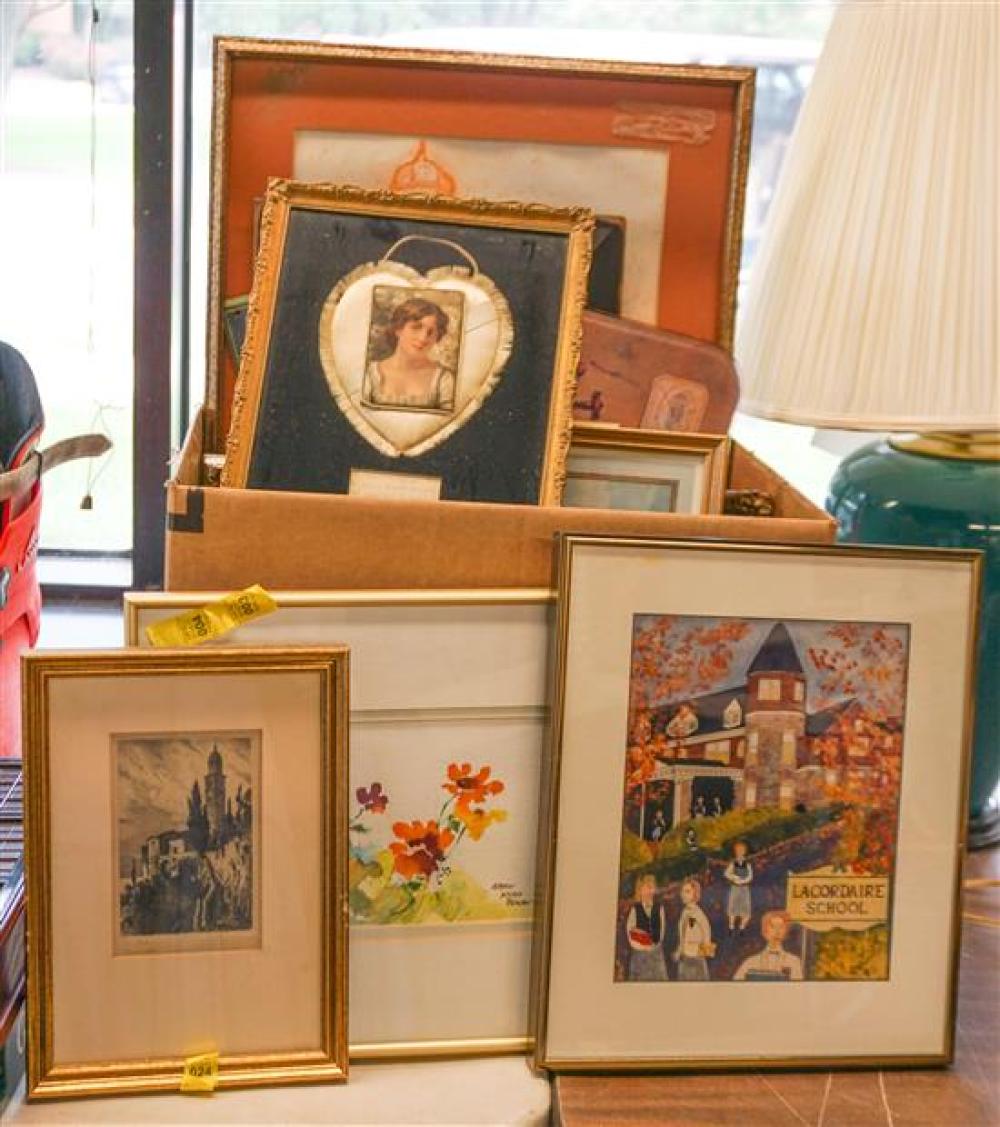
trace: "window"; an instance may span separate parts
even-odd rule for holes
[[[781,701],[781,680],[773,678],[759,678],[757,684],[757,695],[759,700],[764,701]]]
[[[790,730],[785,730],[782,734],[782,765],[787,766],[794,767],[796,764],[797,740],[795,732]]]
[[[730,760],[730,742],[726,740],[708,742],[705,748],[705,758],[725,764],[728,764]]]
[[[4,0],[0,5],[0,167],[4,204],[0,212],[0,235],[5,267],[0,278],[0,337],[22,351],[35,373],[47,417],[42,446],[77,433],[100,430],[112,439],[115,448],[101,460],[76,462],[46,476],[40,549],[103,556],[127,555],[132,546],[132,182],[132,3],[128,0]],[[127,569],[115,568],[118,583],[128,584]],[[92,507],[82,507],[84,497],[92,498]]]
[[[804,699],[804,683],[801,681],[795,681],[794,686],[793,694],[795,702],[802,702]]]

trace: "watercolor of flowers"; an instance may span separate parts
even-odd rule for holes
[[[441,786],[446,795],[437,816],[431,820],[395,821],[391,826],[393,838],[382,851],[363,847],[361,836],[373,832],[365,819],[368,814],[383,814],[388,807],[388,796],[378,781],[355,791],[359,806],[351,822],[351,832],[359,836],[352,845],[352,912],[359,921],[384,923],[466,918],[498,918],[507,911],[467,873],[455,869],[452,860],[464,839],[478,843],[491,826],[507,821],[508,812],[493,803],[506,789],[503,780],[493,777],[490,764],[476,768],[470,763],[450,763]]]

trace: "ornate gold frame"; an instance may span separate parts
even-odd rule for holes
[[[500,228],[560,234],[567,238],[567,255],[538,504],[557,504],[561,493],[572,424],[572,397],[582,336],[581,318],[585,300],[594,220],[590,210],[447,198],[428,195],[402,195],[341,186],[274,180],[269,186],[262,219],[262,243],[255,267],[246,333],[221,484],[229,487],[246,488],[263,391],[271,326],[273,321],[290,214],[294,208],[353,215],[432,220],[477,227]]]
[[[198,674],[311,673],[322,678],[322,778],[318,781],[322,800],[323,982],[318,986],[322,1007],[321,1049],[220,1057],[218,1088],[229,1088],[341,1081],[348,1077],[346,890],[348,655],[344,646],[318,648],[72,651],[26,655],[23,666],[25,808],[28,905],[28,995],[29,1041],[27,1091],[29,1100],[178,1091],[184,1061],[180,1058],[54,1066],[53,1059],[54,1024],[58,1016],[53,1010],[50,830],[49,695],[52,682],[68,678],[163,677]]]
[[[705,470],[705,482],[699,507],[696,511],[705,514],[721,514],[728,477],[730,442],[728,436],[696,433],[675,433],[604,425],[577,421],[573,425],[570,452],[576,447],[611,451],[673,454],[686,454],[703,459]]]
[[[716,341],[728,349],[733,341],[745,197],[749,166],[751,130],[756,73],[753,67],[733,66],[716,67],[499,54],[476,52],[228,37],[218,37],[214,43],[209,240],[208,317],[206,356],[206,450],[218,450],[226,435],[219,434],[221,366],[225,346],[222,319],[224,296],[225,195],[230,163],[229,127],[232,111],[233,65],[242,59],[270,60],[289,68],[300,62],[364,62],[414,65],[432,70],[444,68],[491,73],[515,73],[524,77],[577,79],[585,75],[627,80],[689,81],[712,86],[733,86],[735,91],[734,122],[723,253],[718,267],[721,286]],[[275,81],[295,81],[294,75],[284,74]]]
[[[310,591],[277,591],[270,594],[280,608],[383,607],[517,606],[555,603],[555,591],[545,588]],[[412,1060],[522,1054],[531,1051],[532,1043],[528,1036],[441,1040],[359,1043],[350,1045],[350,1060],[359,1062],[375,1060]],[[179,613],[202,606],[221,597],[219,592],[129,592],[124,595],[124,644],[131,647],[140,645],[140,615],[143,610],[162,609]]]
[[[532,989],[531,1032],[534,1068],[560,1073],[613,1072],[658,1072],[797,1069],[801,1070],[906,1067],[924,1068],[946,1066],[954,1060],[963,871],[971,767],[979,604],[982,590],[983,554],[974,550],[874,547],[850,545],[805,545],[750,542],[712,542],[712,551],[774,553],[786,555],[880,559],[907,557],[914,559],[947,561],[966,560],[973,566],[969,608],[968,668],[961,734],[963,752],[957,821],[960,833],[954,847],[953,878],[955,893],[952,906],[947,1007],[944,1051],[939,1055],[848,1056],[787,1058],[741,1057],[698,1058],[686,1061],[656,1058],[568,1059],[551,1060],[546,1053],[549,975],[552,952],[553,898],[558,828],[558,806],[567,661],[570,589],[575,546],[596,546],[697,551],[707,546],[697,541],[588,535],[560,535],[557,556],[557,613],[547,775],[543,780],[540,814],[536,892],[541,906],[532,951]]]

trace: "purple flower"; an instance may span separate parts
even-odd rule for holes
[[[356,794],[357,800],[364,810],[374,813],[381,813],[386,810],[388,803],[388,795],[383,792],[382,785],[378,782],[373,782],[369,788],[361,787],[357,789]]]

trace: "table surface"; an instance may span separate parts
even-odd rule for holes
[[[956,1060],[951,1070],[788,1073],[670,1076],[561,1076],[555,1082],[554,1117],[564,1127],[648,1127],[654,1123],[679,1127],[738,1125],[742,1127],[908,1127],[913,1124],[940,1127],[997,1127],[1000,1120],[1000,928],[1000,847],[971,855],[967,863],[956,1039]]]
[[[86,1125],[185,1127],[192,1125],[266,1125],[286,1127],[297,1124],[406,1125],[521,1127],[543,1127],[549,1122],[550,1090],[545,1078],[532,1074],[524,1057],[512,1056],[486,1059],[358,1065],[351,1068],[348,1084],[256,1089],[220,1092],[211,1097],[162,1095],[23,1104],[23,1089],[3,1118],[3,1127],[82,1127]]]

